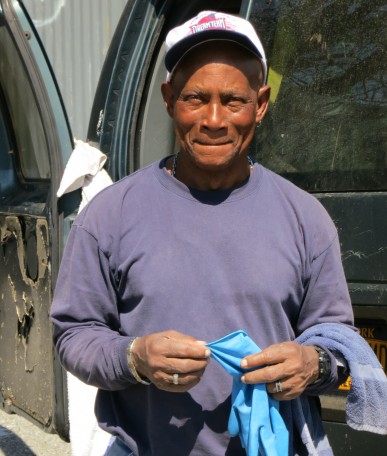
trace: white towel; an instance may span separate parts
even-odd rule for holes
[[[354,429],[366,431],[387,436],[387,377],[377,357],[367,342],[356,332],[347,326],[334,323],[321,323],[307,329],[295,340],[301,344],[310,345],[316,344],[339,353],[348,363],[351,380],[351,385],[346,404],[346,423]]]
[[[69,407],[70,437],[72,456],[104,456],[110,442],[113,437],[99,427],[94,412],[94,405],[97,388],[86,384],[71,374],[67,372],[67,380]],[[59,197],[66,193],[82,188],[82,200],[78,211],[83,209],[86,205],[98,192],[112,183],[110,176],[103,168],[107,157],[97,149],[82,141],[76,140],[74,149],[65,168],[57,195]]]
[[[86,384],[67,371],[67,381],[69,405],[70,439],[72,456],[103,456],[108,448],[110,440],[114,437],[101,429],[98,425],[94,412],[95,397],[97,392],[97,388]]]
[[[103,169],[107,156],[94,147],[80,140],[75,140],[75,147],[66,165],[59,188],[56,195],[59,197],[66,193],[82,188],[82,201],[79,210],[82,210],[91,199],[101,190],[113,183],[107,172]]]

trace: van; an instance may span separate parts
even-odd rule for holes
[[[165,78],[163,42],[168,30],[204,9],[215,9],[246,17],[252,22],[264,42],[269,62],[269,84],[272,88],[270,109],[255,137],[250,152],[253,158],[316,196],[330,213],[339,231],[343,262],[358,329],[372,347],[385,370],[387,361],[387,144],[386,1],[332,0],[234,0],[182,2],[175,0],[129,0],[116,30],[103,68],[90,117],[88,141],[108,156],[106,169],[114,181],[176,150],[175,136],[160,95],[160,84]],[[80,201],[78,191],[56,198],[64,167],[74,146],[71,131],[53,73],[32,23],[22,2],[14,0],[0,0],[0,346],[0,404],[5,411],[23,415],[48,432],[55,432],[67,440],[69,435],[66,378],[53,350],[51,325],[48,316],[63,247]],[[352,430],[345,423],[345,403],[350,383],[350,378],[335,393],[321,397],[323,421],[336,455],[385,455],[387,437]]]

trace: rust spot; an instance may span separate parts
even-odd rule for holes
[[[18,262],[23,281],[30,286],[35,286],[40,279],[44,277],[47,269],[48,261],[48,251],[47,240],[48,236],[47,221],[40,219],[36,220],[36,226],[33,233],[29,232],[28,238],[26,240],[25,223],[20,222],[19,217],[15,216],[6,216],[0,228],[0,240],[2,245],[12,239],[16,239]]]
[[[35,315],[35,311],[33,303],[26,298],[25,292],[23,292],[22,299],[23,303],[21,307],[17,302],[16,307],[17,318],[18,320],[17,325],[17,329],[16,338],[17,342],[15,355],[16,359],[15,361],[17,362],[18,354],[18,348],[20,344],[23,346],[24,352],[24,367],[26,372],[33,372],[35,366],[30,367],[28,366],[27,357],[29,336],[34,322]]]
[[[17,331],[19,339],[22,340],[26,344],[28,343],[28,339],[29,335],[33,322],[35,314],[34,307],[32,303],[27,301],[25,294],[23,292],[23,309],[21,310],[17,304],[16,309],[18,320],[18,324]]]

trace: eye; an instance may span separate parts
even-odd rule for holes
[[[186,106],[190,107],[194,107],[194,108],[202,106],[205,101],[205,99],[203,95],[199,93],[184,93],[186,94],[182,94],[181,98],[182,102],[186,104]]]
[[[186,97],[185,100],[188,101],[197,100],[201,100],[201,97],[198,95],[190,95]]]
[[[202,99],[202,96],[198,93],[185,93],[184,95],[183,93],[181,97],[183,101],[200,100]]]
[[[231,109],[236,110],[243,107],[246,103],[246,102],[243,98],[235,96],[230,96],[225,100],[224,104]]]

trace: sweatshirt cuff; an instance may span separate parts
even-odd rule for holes
[[[121,371],[125,379],[134,384],[141,384],[149,386],[151,383],[148,379],[140,377],[139,373],[137,371],[132,359],[131,354],[130,348],[137,337],[125,337],[121,344],[119,348],[119,356],[121,368]]]
[[[138,383],[132,374],[129,367],[127,354],[127,350],[129,346],[133,341],[135,337],[123,337],[118,348],[118,352],[120,368],[123,378],[131,383],[136,384]]]

